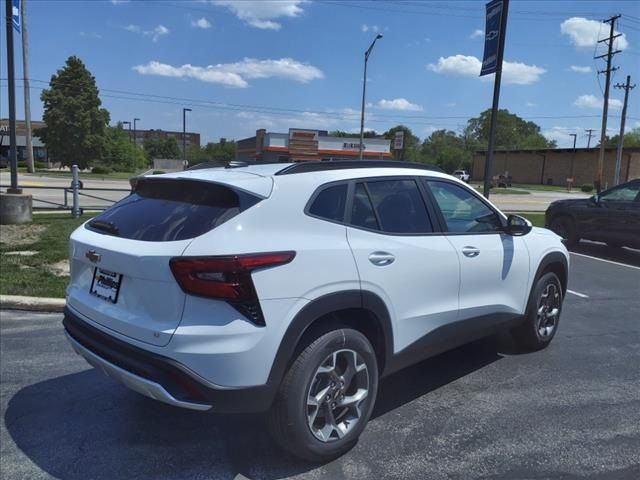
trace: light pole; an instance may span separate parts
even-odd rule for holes
[[[377,40],[382,38],[382,34],[377,34],[370,46],[365,52],[364,57],[364,66],[363,89],[362,95],[361,116],[360,134],[359,155],[359,159],[363,161],[363,149],[364,121],[365,105],[366,89],[367,71],[367,67],[368,59],[372,51]]]
[[[190,112],[193,111],[189,108],[183,108],[183,135],[182,139],[183,147],[183,160],[186,161],[186,112]]]
[[[134,146],[138,147],[137,146],[137,121],[140,121],[140,118],[134,118],[133,121],[133,140]]]
[[[570,173],[569,178],[571,178],[573,182],[574,163],[575,159],[576,149],[577,134],[573,133],[575,134],[569,134],[569,136],[573,137],[573,148],[570,167]]]
[[[128,125],[128,130],[130,143],[131,141],[131,122],[129,121],[121,121],[122,125]],[[135,167],[134,165],[133,170],[135,173]],[[132,162],[136,160],[134,159],[132,159]]]

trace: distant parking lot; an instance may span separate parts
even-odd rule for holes
[[[446,353],[391,376],[382,383],[374,416],[357,446],[343,457],[327,465],[308,465],[286,455],[275,447],[258,416],[224,416],[180,410],[148,399],[130,391],[91,368],[73,352],[62,335],[61,315],[2,311],[1,318],[0,475],[1,479],[56,478],[67,480],[134,478],[153,479],[272,479],[293,478],[316,479],[367,478],[376,479],[505,478],[640,478],[640,251],[613,250],[598,244],[582,243],[571,257],[570,285],[558,334],[548,350],[522,355],[511,354],[507,339],[486,339]]]

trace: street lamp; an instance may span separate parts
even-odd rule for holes
[[[367,71],[367,67],[368,59],[372,51],[377,40],[382,38],[382,34],[377,34],[370,46],[365,52],[364,57],[364,66],[363,89],[362,97],[361,116],[360,134],[359,155],[359,159],[363,161],[363,149],[364,121],[365,103],[366,89]]]
[[[134,118],[133,121],[133,138],[134,146],[137,146],[137,121],[140,121],[140,118]]]
[[[186,161],[186,111],[190,112],[193,111],[189,108],[183,108],[183,136],[182,140],[183,144],[183,160]]]
[[[129,139],[131,143],[131,122],[129,121],[122,121],[121,123],[124,125],[128,125]],[[135,172],[135,166],[133,166],[133,170],[131,171]],[[135,159],[132,160],[135,161]]]

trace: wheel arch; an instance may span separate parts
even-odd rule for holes
[[[314,300],[301,309],[292,320],[283,337],[275,357],[269,376],[268,382],[273,388],[277,388],[285,374],[287,369],[301,351],[318,336],[334,328],[349,327],[359,331],[365,335],[371,343],[376,353],[379,370],[381,374],[393,353],[393,334],[389,312],[383,300],[378,296],[368,291],[348,290],[325,295]]]
[[[540,262],[537,269],[532,286],[532,291],[535,286],[535,282],[543,275],[548,272],[551,272],[557,275],[561,283],[562,288],[563,298],[566,294],[568,283],[568,261],[565,255],[560,252],[552,252],[545,255]]]

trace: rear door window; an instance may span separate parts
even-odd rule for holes
[[[131,194],[86,224],[86,228],[97,232],[135,240],[158,242],[178,241],[197,237],[220,225],[259,202],[260,198],[245,192],[223,185],[202,181],[175,179],[141,179]]]
[[[356,184],[351,220],[352,225],[394,234],[414,234],[429,233],[433,231],[433,227],[428,215],[425,204],[416,182],[411,179],[395,179],[391,180],[375,180]]]

